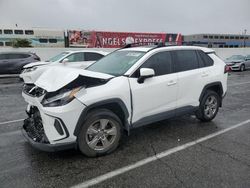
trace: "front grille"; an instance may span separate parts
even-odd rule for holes
[[[30,115],[29,113],[30,117],[24,120],[24,124],[23,128],[24,128],[28,135],[33,141],[43,143],[49,143],[44,131],[44,130],[41,117],[39,112],[37,108],[36,107],[32,107],[31,113]]]
[[[27,94],[28,95],[32,96],[33,97],[40,97],[45,94],[45,90],[33,84],[24,84],[23,88],[23,92]]]

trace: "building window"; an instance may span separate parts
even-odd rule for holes
[[[238,40],[238,39],[241,37],[237,36],[234,38]]]
[[[235,37],[234,36],[230,36],[230,39],[234,39]]]
[[[12,46],[12,42],[5,42],[5,46]]]
[[[57,39],[49,39],[49,43],[57,43]]]
[[[22,35],[23,34],[23,30],[14,30],[15,35],[16,34],[18,34]]]
[[[225,39],[229,39],[229,36],[225,36]]]
[[[203,38],[206,39],[209,37],[206,35],[204,35]]]
[[[2,42],[0,42],[0,46],[4,46],[4,43]]]
[[[42,43],[48,43],[48,39],[41,39],[40,37],[39,42]]]
[[[209,39],[213,39],[213,36],[209,36]]]
[[[2,30],[0,30],[0,34],[2,34]]]
[[[215,39],[218,39],[220,37],[218,36],[214,36]]]
[[[241,35],[240,39],[244,39],[243,35],[242,37]]]
[[[34,33],[34,31],[32,30],[25,30],[25,34],[28,35],[33,35]]]
[[[249,37],[245,37],[245,39],[249,39]]]
[[[4,34],[13,34],[13,30],[12,30],[6,29],[8,30],[4,30]]]
[[[225,37],[224,36],[220,36],[220,39],[224,39]]]

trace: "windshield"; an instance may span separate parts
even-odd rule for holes
[[[130,69],[145,53],[146,52],[130,51],[116,51],[107,56],[106,56],[87,68],[87,70],[104,73],[116,76],[120,76],[122,75]]]
[[[49,62],[54,62],[58,61],[65,56],[69,54],[69,52],[63,52],[53,57],[46,61]]]
[[[243,60],[246,58],[244,56],[240,55],[234,55],[226,59],[229,60]]]

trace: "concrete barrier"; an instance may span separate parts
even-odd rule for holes
[[[70,50],[73,51],[82,50],[85,48],[0,48],[0,52],[33,52],[35,53],[44,61],[64,51]],[[214,50],[216,51],[217,55],[224,59],[232,55],[250,55],[250,48],[215,48]],[[101,50],[110,52],[115,50],[116,49],[98,48],[92,48],[96,50]]]

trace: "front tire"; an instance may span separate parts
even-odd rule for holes
[[[85,155],[89,157],[93,157],[105,155],[110,153],[116,149],[118,147],[121,136],[122,123],[118,116],[109,110],[103,109],[99,109],[101,110],[95,110],[91,112],[87,115],[86,120],[83,124],[82,128],[78,136],[78,146],[80,151]]]
[[[221,100],[218,94],[215,92],[211,90],[208,90],[203,97],[200,103],[200,105],[198,111],[196,113],[196,117],[200,120],[204,122],[206,122],[210,121],[216,117],[219,107],[220,102],[221,104]]]
[[[240,71],[242,72],[245,71],[245,65],[243,63],[240,67]]]

